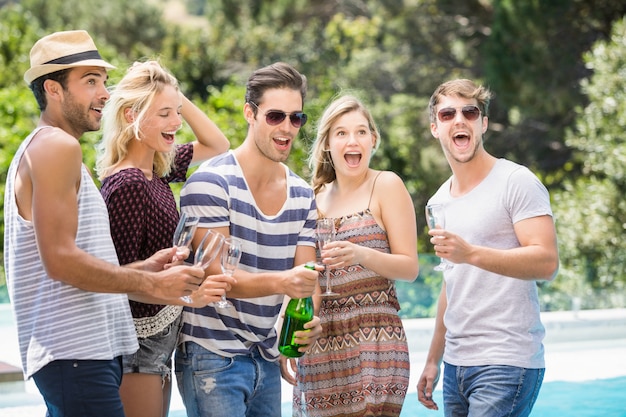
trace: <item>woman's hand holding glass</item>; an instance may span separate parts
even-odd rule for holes
[[[216,232],[212,230],[208,230],[196,250],[194,257],[194,265],[200,267],[205,271],[217,256],[220,252],[225,240],[224,236],[220,233]],[[190,304],[194,303],[194,295],[199,292],[197,291],[191,296],[186,296],[180,297],[184,302]],[[208,304],[208,301],[203,304]],[[203,283],[206,282],[206,278]],[[213,279],[212,282],[216,282]]]
[[[176,253],[173,259],[174,263],[188,258],[190,254],[190,246],[199,223],[199,217],[189,216],[185,213],[181,213],[180,218],[173,236],[173,245],[176,249]]]
[[[218,302],[225,296],[226,292],[231,290],[232,286],[236,283],[236,279],[234,277],[223,274],[209,275],[200,286],[191,295],[192,302],[188,303],[188,306],[196,308],[201,308],[208,305],[212,306],[217,302]]]

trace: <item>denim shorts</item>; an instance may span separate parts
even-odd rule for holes
[[[444,413],[445,417],[462,417],[466,416],[495,417],[525,417],[529,416],[539,393],[543,380],[545,369],[532,369],[509,366],[494,365],[482,366],[456,366],[445,363],[443,383]]]
[[[123,373],[129,373],[155,374],[161,375],[163,379],[170,377],[172,365],[172,355],[176,347],[180,331],[182,327],[182,313],[178,318],[171,323],[156,335],[145,338],[138,338],[139,349],[133,354],[123,356]]]

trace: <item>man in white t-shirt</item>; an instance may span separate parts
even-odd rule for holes
[[[432,135],[439,140],[453,174],[428,201],[444,205],[445,229],[438,226],[429,231],[436,255],[452,263],[453,267],[445,271],[437,312],[435,330],[423,372],[418,381],[418,399],[427,408],[437,410],[438,406],[432,399],[432,392],[438,381],[442,360],[444,365],[443,388],[445,416],[529,416],[542,383],[545,369],[543,345],[545,331],[541,322],[536,282],[554,280],[559,265],[557,241],[548,192],[535,175],[526,168],[508,160],[495,158],[484,149],[483,136],[488,126],[487,110],[491,96],[489,90],[469,80],[459,79],[444,83],[435,90],[429,104]]]

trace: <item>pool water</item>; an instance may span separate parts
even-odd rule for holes
[[[556,381],[543,383],[538,399],[533,409],[532,416],[545,417],[626,417],[626,376],[617,378],[576,382]],[[410,392],[406,397],[402,412],[400,417],[437,416],[443,416],[443,402],[441,390],[436,390],[433,397],[441,409],[437,411],[427,410],[418,402],[416,392]],[[291,416],[291,404],[283,402],[282,417]],[[169,413],[173,417],[184,417],[185,413],[177,414]]]
[[[617,378],[594,380],[579,382],[555,381],[543,383],[538,399],[533,409],[532,416],[545,417],[626,417],[626,376]],[[419,403],[415,392],[410,392],[406,397],[401,417],[435,416],[443,416],[442,390],[436,390],[433,397],[440,407],[438,411],[427,410]],[[291,403],[283,403],[282,412],[283,417],[291,416]],[[169,417],[185,417],[186,415],[183,410],[171,411]]]
[[[616,378],[595,380],[582,382],[552,382],[544,383],[538,398],[532,414],[538,416],[555,417],[559,416],[576,417],[626,417],[626,376]]]

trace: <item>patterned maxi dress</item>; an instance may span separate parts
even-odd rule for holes
[[[394,282],[378,275],[359,264],[331,271],[332,289],[340,295],[322,298],[322,305],[319,313],[323,330],[322,335],[306,354],[298,360],[298,386],[294,388],[294,416],[324,417],[331,416],[399,416],[409,383],[410,365],[407,341],[401,320],[398,314],[399,306]],[[368,208],[364,212],[336,219],[337,229],[336,240],[345,240],[385,252],[390,252],[386,233],[376,222]],[[302,413],[302,392],[306,402],[306,414]],[[327,281],[320,275],[320,284],[324,292]]]

